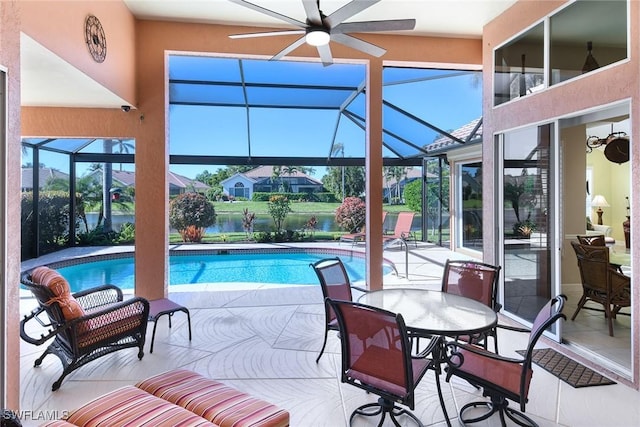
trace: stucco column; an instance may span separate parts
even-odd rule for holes
[[[366,275],[367,287],[372,290],[382,289],[382,264],[383,256],[382,237],[383,233],[382,212],[383,163],[382,158],[382,61],[378,59],[372,59],[367,68],[366,113],[366,204],[367,208],[366,223]]]
[[[157,41],[154,31],[147,31],[147,24],[143,22],[139,24],[137,45],[145,47],[136,49],[138,57],[137,79],[140,104],[139,113],[145,117],[142,123],[143,129],[136,140],[136,237],[135,260],[136,295],[151,299],[165,298],[168,293],[168,241],[169,235],[168,212],[169,195],[168,182],[169,158],[167,98],[165,80],[165,50]]]

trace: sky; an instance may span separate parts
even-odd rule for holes
[[[360,127],[336,110],[281,108],[250,108],[248,113],[244,107],[228,106],[170,105],[169,140],[171,154],[248,156],[249,152],[249,137],[251,141],[251,156],[263,156],[324,157],[330,154],[332,142],[344,144],[345,157],[364,157],[365,133]],[[383,95],[384,99],[413,115],[446,131],[454,130],[480,117],[482,113],[482,94],[480,74],[448,70],[433,70],[402,68],[386,68],[383,77],[385,84]],[[259,83],[303,84],[316,81],[323,85],[337,85],[342,80],[351,82],[364,80],[364,66],[341,69],[342,64],[335,64],[325,68],[318,64],[319,69],[296,68],[286,61],[243,61],[244,76],[252,76]],[[387,108],[383,113],[384,127],[420,146],[430,143],[437,136],[434,131]],[[297,102],[296,97],[303,103],[320,104],[336,102],[331,92],[299,90],[273,94],[262,87],[258,87],[259,92],[246,91],[250,96],[263,102],[288,104]],[[170,90],[171,99],[227,103],[236,96],[230,87],[214,86],[196,87],[197,92],[190,93],[180,88]],[[218,71],[215,63],[208,63],[199,70],[196,63],[187,62],[172,75],[170,62],[170,78],[202,80],[208,75],[220,75],[232,69],[238,61],[227,59]],[[204,170],[214,172],[223,165],[171,165],[172,172],[192,178]],[[68,172],[67,156],[42,152],[40,163]],[[347,110],[358,116],[364,116],[364,94],[351,102]],[[403,144],[396,144],[401,154],[410,156],[416,152]],[[321,179],[327,168],[315,167],[314,177]],[[77,173],[81,176],[89,165],[79,165]],[[313,97],[318,93],[327,98],[316,101]],[[131,170],[134,165],[125,165],[124,170]],[[393,144],[398,142],[391,137],[385,136]],[[384,156],[395,156],[386,150]],[[301,66],[308,67],[311,62]]]

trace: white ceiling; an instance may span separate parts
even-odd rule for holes
[[[22,80],[21,97],[23,106],[52,106],[75,107],[117,108],[128,103],[102,86],[30,38],[23,35],[21,49],[21,64]],[[481,38],[483,26],[516,2],[516,0],[382,0],[347,21],[359,21],[416,18],[415,30],[401,34]],[[224,0],[124,0],[125,4],[137,18],[144,19],[281,28],[289,28],[285,22]],[[301,0],[252,0],[253,3],[301,21],[306,20]],[[347,0],[320,0],[321,10],[327,15],[345,4]]]

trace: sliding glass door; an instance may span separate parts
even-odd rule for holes
[[[503,166],[501,191],[502,195],[501,231],[504,286],[503,291],[504,310],[514,316],[527,322],[532,322],[536,314],[548,300],[559,292],[559,281],[556,277],[557,251],[554,247],[554,220],[556,213],[553,208],[556,191],[554,189],[556,168],[554,164],[555,152],[553,141],[554,125],[548,124],[505,133],[498,137]],[[559,331],[554,329],[553,333],[559,338]]]
[[[424,179],[422,216],[423,220],[423,240],[442,246],[448,247],[450,244],[450,217],[449,213],[450,185],[450,167],[446,160],[442,157],[435,157],[431,158],[424,158],[423,163]]]

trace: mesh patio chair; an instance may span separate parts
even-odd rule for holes
[[[480,262],[467,260],[447,260],[445,264],[441,288],[442,292],[460,295],[466,297],[479,301],[491,308],[497,313],[503,307],[497,301],[497,291],[500,271],[502,267]],[[488,332],[478,336],[474,336],[456,337],[466,342],[477,343],[481,343],[486,350],[487,347],[487,339],[490,335],[493,339],[495,352],[498,353],[498,344],[496,327]]]
[[[323,295],[323,299],[327,298],[351,301],[353,299],[352,292],[352,288],[362,292],[369,292],[365,289],[352,286],[345,267],[339,257],[333,257],[320,260],[310,265],[314,270],[319,280]],[[325,304],[325,331],[323,344],[315,363],[318,363],[325,349],[329,330],[338,331],[339,329],[335,313],[330,306]]]
[[[396,242],[406,245],[408,241],[412,240],[417,248],[417,240],[414,233],[411,230],[412,224],[415,214],[412,212],[399,212],[394,229],[393,234],[385,235],[383,237],[383,245],[386,246],[390,245]]]
[[[355,302],[334,300],[327,298],[326,302],[337,315],[342,347],[341,381],[379,396],[378,402],[365,404],[352,411],[349,422],[350,426],[356,416],[381,416],[378,426],[382,426],[387,414],[396,426],[400,425],[397,419],[403,415],[411,419],[419,426],[423,426],[422,422],[411,412],[415,407],[414,390],[426,372],[431,366],[431,359],[411,357],[411,345],[402,315]],[[409,409],[396,405],[396,403],[408,407]]]
[[[631,278],[619,272],[617,265],[609,264],[609,248],[605,246],[583,245],[576,242],[570,242],[576,254],[582,285],[583,293],[578,303],[576,310],[571,318],[572,322],[582,308],[592,310],[603,311],[608,322],[609,336],[614,336],[613,329],[613,320],[619,314],[622,308],[631,306],[631,292],[630,288]],[[603,309],[584,306],[589,301],[601,304]]]
[[[146,299],[136,297],[123,301],[122,291],[114,285],[106,285],[70,294],[68,283],[58,272],[47,267],[40,267],[22,275],[21,282],[36,298],[38,305],[30,314],[25,316],[20,324],[20,335],[23,340],[33,345],[41,345],[53,338],[44,352],[34,363],[35,367],[39,366],[48,354],[55,354],[62,363],[63,371],[59,378],[53,383],[52,390],[57,390],[66,376],[87,363],[113,352],[134,347],[138,347],[138,358],[142,360],[148,320],[149,304]],[[37,338],[30,335],[34,329],[27,324],[35,319],[37,323],[33,325],[39,330],[46,329],[46,333]],[[46,321],[39,316],[46,313]]]
[[[489,397],[490,401],[472,402],[464,405],[459,412],[459,420],[465,425],[485,420],[498,412],[500,419],[501,425],[506,426],[505,416],[521,426],[538,426],[533,420],[524,414],[531,380],[533,375],[532,360],[534,347],[544,331],[558,320],[567,318],[562,312],[566,298],[563,294],[550,300],[538,313],[530,330],[522,328],[503,326],[508,329],[529,334],[528,344],[523,358],[506,357],[486,350],[476,345],[455,341],[448,344],[451,351],[446,379],[448,382],[453,375],[461,378],[483,390],[483,395]],[[519,411],[508,406],[510,400],[517,403],[521,406]],[[485,408],[484,413],[472,417],[472,411]]]
[[[364,242],[366,238],[365,226],[363,226],[359,232],[355,233],[351,233],[345,234],[340,237],[339,242],[351,242],[352,246],[358,243]],[[383,225],[387,215],[387,211],[382,211],[382,219]]]

